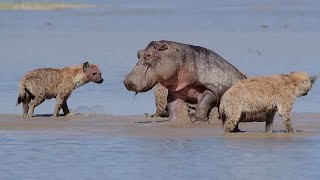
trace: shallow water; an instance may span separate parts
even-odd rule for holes
[[[215,1],[209,0],[197,1],[187,0],[171,1],[167,0],[154,2],[148,1],[111,0],[106,2],[82,0],[77,2],[105,4],[109,6],[90,9],[59,11],[0,11],[0,57],[1,61],[0,76],[0,114],[20,114],[21,106],[15,107],[19,79],[28,71],[40,67],[60,67],[82,63],[88,57],[92,63],[99,64],[105,80],[101,85],[91,83],[76,90],[69,100],[69,107],[81,111],[96,111],[94,113],[123,115],[151,113],[155,110],[152,91],[135,96],[124,88],[122,81],[124,76],[130,71],[137,61],[136,51],[143,48],[152,40],[166,39],[204,46],[215,51],[250,76],[277,73],[285,73],[295,70],[303,70],[313,74],[319,74],[320,14],[320,1],[294,1],[290,0],[268,1],[247,0],[243,1]],[[217,137],[180,138],[142,138],[89,133],[85,131],[70,130],[70,132],[38,129],[40,130],[0,130],[0,179],[127,179],[166,179],[289,179],[296,178],[316,179],[320,174],[317,168],[320,163],[319,151],[320,136],[291,138],[238,139]],[[319,81],[306,97],[298,98],[293,111],[298,112],[319,112],[320,90]],[[44,102],[36,109],[36,113],[52,113],[55,100]]]
[[[320,137],[288,138],[237,139],[217,137],[213,138],[154,138],[116,137],[108,137],[101,135],[89,135],[81,133],[71,135],[67,133],[54,133],[50,131],[37,132],[23,131],[13,132],[1,131],[0,146],[1,150],[0,155],[1,159],[0,174],[0,179],[120,179],[163,179],[167,178],[172,179],[296,179],[316,179],[320,174],[317,169],[320,162],[320,157],[318,152],[320,141]]]

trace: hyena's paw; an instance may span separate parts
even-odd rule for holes
[[[238,125],[237,127],[238,122],[234,120],[227,120],[224,126],[224,132],[226,133],[230,133],[241,132],[238,127]]]
[[[30,118],[34,116],[30,114],[25,114],[21,117],[28,118]]]
[[[72,117],[76,116],[76,113],[72,111],[70,112],[64,116],[68,117]]]
[[[285,132],[289,133],[296,133],[297,131],[296,130],[292,128],[293,129],[291,129],[288,131]]]

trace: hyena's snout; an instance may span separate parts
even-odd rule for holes
[[[96,81],[96,83],[101,84],[104,80],[102,77]]]
[[[104,80],[101,74],[101,72],[99,75],[98,73],[94,79],[94,82],[98,83],[96,84],[101,84]]]

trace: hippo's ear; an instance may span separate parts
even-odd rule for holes
[[[167,49],[168,49],[168,48],[167,44],[163,43],[165,44],[161,44],[155,47],[157,51],[163,51]]]
[[[88,62],[84,62],[86,63],[83,63],[83,71],[86,72],[87,71],[89,67],[89,63]]]

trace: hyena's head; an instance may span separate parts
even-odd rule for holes
[[[86,62],[84,63],[83,64],[83,70],[88,81],[93,82],[100,84],[103,82],[103,79],[101,75],[101,71],[100,71],[99,67],[93,64],[88,64],[90,63]]]
[[[289,75],[295,87],[295,93],[297,97],[302,96],[303,96],[307,95],[308,91],[310,91],[317,77],[317,76],[310,77],[307,73],[303,72],[291,72]]]

